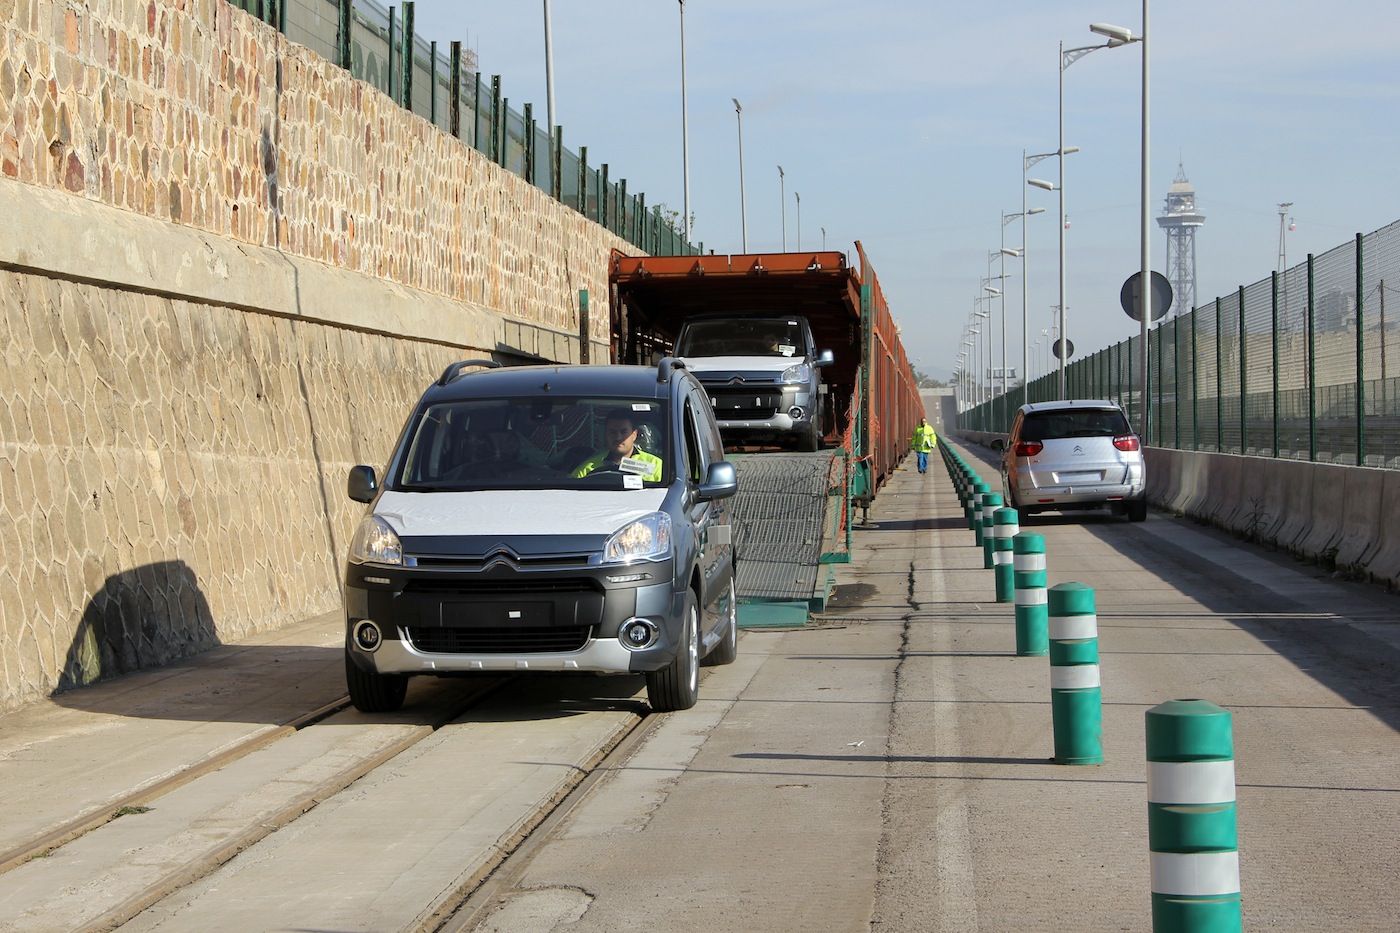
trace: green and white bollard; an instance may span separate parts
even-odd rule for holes
[[[984,569],[993,569],[994,513],[1004,505],[1000,494],[988,492],[983,494],[981,502],[981,517],[979,529],[980,535],[978,542],[983,549]]]
[[[1052,718],[1054,738],[1054,758],[1058,763],[1081,765],[1103,763],[1101,691],[1094,589],[1079,583],[1063,583],[1048,589],[1048,625]]]
[[[1019,513],[1013,508],[1005,507],[997,510],[994,514],[993,565],[996,602],[1007,603],[1014,601],[1013,538],[1019,533]]]
[[[1013,537],[1013,569],[1015,612],[1015,636],[1017,656],[1045,656],[1048,651],[1047,573],[1044,538],[1041,534],[1022,532]]]
[[[967,509],[969,528],[974,531],[974,537],[976,546],[980,547],[982,543],[981,521],[983,498],[990,493],[990,487],[979,479],[974,479],[973,486],[973,495],[969,502]]]
[[[1231,712],[1202,699],[1168,701],[1146,711],[1147,786],[1153,929],[1157,933],[1195,933],[1241,931],[1242,925],[1236,818],[1236,799]]]

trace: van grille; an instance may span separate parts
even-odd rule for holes
[[[407,631],[410,642],[418,650],[431,653],[454,654],[486,654],[553,653],[579,650],[586,646],[590,633],[591,626],[458,628],[410,626]]]

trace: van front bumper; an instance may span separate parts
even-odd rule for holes
[[[346,655],[364,671],[382,674],[436,674],[481,671],[586,671],[602,673],[632,673],[658,670],[671,662],[678,651],[684,619],[685,587],[676,588],[672,561],[590,569],[582,572],[495,574],[486,588],[479,574],[456,574],[359,565],[346,568]],[[648,621],[655,629],[655,639],[644,648],[629,648],[618,638],[622,625],[633,618]],[[373,622],[380,639],[373,651],[362,648],[353,635],[363,621]],[[645,585],[609,583],[605,578],[630,572],[648,573]]]

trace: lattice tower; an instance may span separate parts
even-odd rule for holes
[[[1173,288],[1173,303],[1168,313],[1172,316],[1192,310],[1196,302],[1196,254],[1195,237],[1197,229],[1205,224],[1205,216],[1196,210],[1195,193],[1185,174],[1183,165],[1179,163],[1178,172],[1167,194],[1164,213],[1157,218],[1157,223],[1165,231],[1167,239],[1166,275]]]

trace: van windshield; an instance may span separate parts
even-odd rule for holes
[[[1020,430],[1020,441],[1041,441],[1060,438],[1095,437],[1115,437],[1132,433],[1125,416],[1117,409],[1068,409],[1056,411],[1033,412],[1026,415]]]
[[[800,320],[788,317],[766,318],[741,317],[732,319],[696,321],[686,326],[676,346],[676,355],[683,357],[743,356],[804,357],[808,351]]]
[[[669,421],[663,404],[656,400],[607,397],[535,397],[514,399],[476,399],[431,404],[418,413],[409,431],[392,487],[399,491],[463,491],[493,489],[638,489],[669,484],[675,465],[667,461]]]

